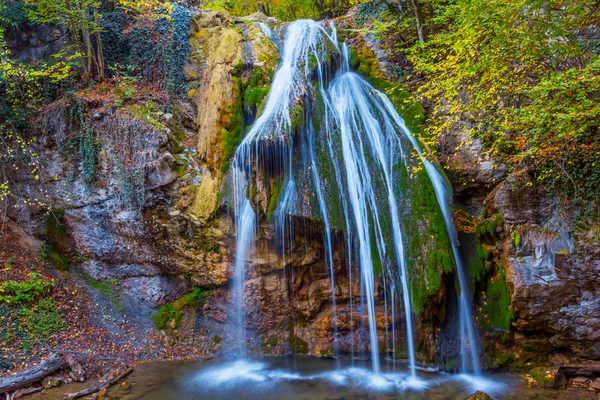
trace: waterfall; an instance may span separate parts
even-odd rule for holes
[[[374,296],[375,285],[373,259],[376,255],[372,254],[373,244],[377,249],[380,259],[384,262],[387,252],[380,214],[381,210],[375,195],[376,189],[372,173],[374,167],[381,176],[387,197],[386,205],[391,221],[391,229],[396,259],[399,265],[406,319],[409,364],[414,375],[415,371],[414,343],[412,325],[412,314],[399,212],[392,176],[390,155],[391,151],[403,153],[397,136],[384,137],[380,123],[373,113],[368,97],[372,91],[371,87],[355,73],[347,71],[332,81],[328,91],[333,113],[341,137],[342,163],[345,167],[347,191],[358,243],[359,262],[364,285],[371,341],[371,354],[374,372],[379,372],[379,349],[376,328]],[[371,234],[371,230],[375,230],[375,239]]]
[[[256,24],[275,45],[276,43],[275,38],[272,30],[268,25],[262,22],[256,22]]]
[[[334,349],[338,356],[336,286],[333,252],[333,231],[345,233],[350,285],[350,330],[361,329],[353,325],[352,316],[357,311],[352,305],[352,265],[360,269],[361,294],[359,312],[366,312],[373,372],[380,373],[380,340],[377,329],[378,313],[386,319],[385,344],[388,344],[388,322],[391,309],[392,351],[396,352],[396,330],[397,299],[404,307],[408,362],[412,377],[416,378],[416,367],[409,270],[409,263],[419,254],[407,254],[408,236],[405,221],[410,217],[411,201],[405,181],[412,179],[410,171],[421,161],[424,165],[444,218],[456,265],[461,289],[460,298],[461,329],[469,341],[463,341],[463,369],[480,370],[468,293],[468,283],[460,257],[449,197],[449,191],[441,174],[424,156],[420,146],[385,94],[377,90],[350,68],[350,52],[347,44],[339,45],[335,26],[331,23],[328,30],[322,23],[301,19],[289,24],[280,50],[282,54],[262,115],[258,118],[236,151],[232,164],[237,249],[234,270],[234,294],[237,322],[244,325],[244,282],[246,263],[252,253],[257,231],[259,205],[251,194],[266,189],[271,173],[281,180],[284,189],[279,196],[274,221],[279,242],[290,251],[292,242],[291,217],[312,209],[311,218],[322,222],[325,263],[329,270],[333,313]],[[384,309],[378,309],[376,302],[378,291],[383,291]],[[237,339],[244,345],[246,332],[240,326]],[[329,71],[336,66],[340,65],[331,81]],[[271,165],[271,172],[265,171],[265,164]]]
[[[293,129],[292,111],[301,106],[294,103],[302,98],[306,90],[306,84],[312,71],[309,67],[310,56],[320,60],[326,55],[324,40],[329,37],[320,24],[309,20],[299,20],[290,24],[287,29],[285,40],[282,46],[282,61],[274,77],[270,92],[267,97],[264,111],[254,124],[236,151],[232,162],[234,186],[234,207],[237,238],[237,248],[235,257],[233,296],[236,300],[235,320],[244,323],[244,280],[247,257],[252,248],[251,243],[239,241],[251,238],[257,223],[257,214],[253,211],[251,202],[247,195],[249,184],[259,188],[261,184],[261,154],[266,154],[278,161],[285,177],[285,188],[275,212],[282,245],[287,243],[285,235],[291,231],[286,225],[286,214],[294,214],[296,185],[292,169]],[[245,332],[236,339],[245,347]]]
[[[397,113],[393,105],[385,95],[380,94],[388,111],[394,118],[401,132],[410,140],[418,154],[433,185],[437,201],[442,212],[449,237],[456,266],[460,289],[459,298],[459,321],[461,341],[461,368],[463,372],[473,372],[479,376],[481,372],[478,347],[470,302],[471,298],[470,287],[465,268],[459,249],[458,237],[451,206],[452,199],[451,194],[451,189],[435,165],[428,160],[424,155],[420,145],[414,136],[406,126],[402,119]]]
[[[449,235],[456,264],[460,287],[459,300],[459,318],[461,343],[461,368],[464,373],[473,371],[476,375],[480,375],[481,371],[477,341],[474,327],[470,301],[472,297],[469,288],[469,283],[465,273],[465,268],[460,254],[456,228],[455,229],[454,219],[449,200],[451,191],[443,178],[433,164],[425,160],[425,165],[428,173],[434,185],[436,196],[441,208]]]

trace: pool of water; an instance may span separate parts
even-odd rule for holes
[[[129,400],[138,399],[152,400],[231,399],[235,400],[297,399],[463,399],[478,390],[484,391],[496,399],[595,399],[594,394],[572,390],[564,391],[528,387],[520,376],[513,374],[496,374],[477,377],[422,371],[418,372],[416,378],[411,376],[405,365],[383,363],[380,375],[371,374],[369,362],[338,362],[334,360],[306,357],[234,360],[216,359],[198,362],[152,362],[139,365],[125,382],[110,389],[105,398]]]

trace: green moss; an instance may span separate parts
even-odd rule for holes
[[[444,372],[453,372],[457,371],[459,367],[458,362],[454,359],[450,359],[452,360],[447,360],[444,364]]]
[[[211,290],[207,290],[196,287],[193,291],[168,304],[162,306],[153,317],[156,328],[160,330],[169,329],[177,329],[180,325],[183,318],[185,309],[191,306],[199,306],[205,302],[208,297],[213,291]]]
[[[350,53],[350,64],[351,68],[358,69],[359,69],[361,60],[357,52],[354,48],[351,48]]]
[[[157,104],[152,101],[146,101],[132,104],[127,106],[127,110],[136,118],[140,119],[151,125],[158,130],[162,131],[166,130],[166,126],[159,119],[157,115],[159,108]]]
[[[511,236],[513,241],[513,245],[517,248],[520,247],[521,243],[521,236],[520,232],[516,231],[514,231]]]
[[[121,306],[119,302],[120,286],[116,278],[109,279],[108,281],[100,281],[94,278],[88,274],[84,274],[83,276],[89,286],[95,289],[101,293],[105,297],[116,307],[119,312],[123,313],[124,311],[123,307]]]
[[[299,354],[307,354],[309,349],[308,347],[308,343],[297,336],[293,335],[292,338],[291,347],[293,352]]]
[[[188,168],[188,161],[183,158],[176,155],[174,156],[175,160],[175,164],[174,162],[176,176],[179,178],[183,176],[187,172]]]
[[[273,215],[276,210],[281,192],[281,189],[283,185],[283,179],[280,178],[272,182],[271,188],[269,194],[269,204],[267,212],[267,216],[268,220],[271,220]]]
[[[276,337],[272,337],[268,339],[264,342],[264,345],[268,346],[272,346],[273,347],[278,345],[278,338]]]
[[[357,65],[359,73],[365,77],[374,87],[386,93],[398,113],[404,120],[406,125],[413,134],[423,134],[422,126],[425,121],[425,111],[422,105],[406,90],[404,90],[400,84],[395,84],[382,77],[380,68],[374,54],[369,49],[361,49],[360,52],[351,53],[351,61],[353,65]]]
[[[554,387],[554,376],[551,371],[547,368],[541,367],[537,367],[530,370],[529,374],[533,380],[534,379],[537,384],[542,387]]]
[[[51,209],[47,217],[44,226],[44,235],[47,241],[53,248],[57,252],[64,255],[70,251],[68,230],[66,222],[64,218],[64,209]]]
[[[501,329],[509,331],[513,318],[513,314],[511,304],[511,297],[506,282],[504,267],[501,267],[497,276],[493,277],[488,283],[485,291],[486,295],[486,303],[481,313],[485,316],[483,326],[489,329]]]
[[[271,73],[267,73],[259,68],[255,68],[245,83],[243,83],[243,106],[248,112],[260,114],[264,105],[267,96],[270,90]]]
[[[410,193],[410,216],[405,219],[404,223],[407,227],[409,255],[408,267],[409,271],[413,309],[417,315],[421,315],[430,299],[439,295],[439,291],[443,289],[444,275],[449,275],[454,269],[455,264],[450,241],[443,216],[441,212],[433,186],[424,168],[420,168],[416,171],[416,175],[412,179],[406,172],[402,172],[403,192]]]
[[[213,343],[218,344],[220,344],[222,341],[222,337],[218,335],[216,335],[212,337],[212,339]]]
[[[502,226],[504,224],[504,220],[500,214],[497,214],[485,220],[475,229],[475,234],[477,258],[469,265],[470,274],[474,282],[481,282],[487,273],[486,267],[486,263],[492,259],[492,253],[487,249],[494,246],[499,239],[496,231],[498,226]]]
[[[71,260],[70,258],[60,254],[52,245],[43,245],[42,248],[42,257],[43,261],[47,261],[54,265],[57,270],[66,271],[70,268]]]

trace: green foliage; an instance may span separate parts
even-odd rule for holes
[[[100,80],[104,80],[104,60],[102,50],[102,45],[99,34],[102,26],[98,22],[101,17],[99,10],[101,4],[100,0],[81,0],[77,1],[61,0],[24,0],[25,4],[29,6],[27,15],[28,19],[36,23],[62,25],[67,27],[71,33],[73,40],[78,41],[78,48],[71,57],[80,59],[86,81],[92,78]],[[91,42],[95,36],[95,47]]]
[[[54,280],[46,280],[38,273],[33,273],[28,274],[28,280],[23,282],[8,281],[0,284],[0,303],[4,303],[8,305],[25,305],[33,302],[42,295],[47,295],[51,290],[54,285]]]
[[[216,335],[212,337],[212,339],[213,343],[218,344],[220,344],[222,341],[222,337],[220,335]]]
[[[123,313],[124,309],[119,302],[120,288],[119,282],[116,278],[112,278],[106,281],[100,281],[88,274],[86,272],[83,276],[85,280],[91,288],[95,289],[99,292],[111,302],[116,308],[119,312]]]
[[[565,1],[519,0],[509,2],[501,0],[458,0],[443,2],[425,1],[434,10],[429,23],[434,29],[426,43],[413,48],[411,58],[417,72],[427,79],[420,92],[434,104],[432,119],[426,128],[433,143],[447,129],[457,129],[457,123],[483,141],[490,153],[514,166],[525,159],[537,168],[537,182],[548,184],[557,194],[570,199],[577,205],[591,209],[589,216],[600,217],[600,209],[597,202],[600,179],[597,166],[599,150],[598,131],[600,120],[600,62],[595,36],[585,33],[600,22],[596,0]]]
[[[171,28],[172,34],[169,47],[167,45],[164,63],[165,61],[165,73],[168,78],[168,88],[174,93],[181,95],[187,94],[187,87],[184,76],[184,68],[187,56],[190,50],[189,45],[189,33],[191,16],[188,9],[179,5],[174,5],[171,14]]]
[[[10,370],[14,368],[14,364],[10,363],[6,358],[0,356],[0,370]]]
[[[4,7],[0,7],[0,26],[6,28],[12,27],[15,28],[19,28],[27,22],[27,15],[28,11],[23,1],[21,0],[6,0]]]
[[[18,313],[22,320],[22,329],[33,339],[44,341],[48,341],[52,335],[65,329],[66,325],[61,314],[57,309],[57,304],[53,298],[49,297],[40,300],[35,306],[30,309],[26,308],[22,308]]]
[[[172,302],[162,306],[154,316],[153,318],[156,328],[160,330],[171,329],[176,329],[180,326],[182,318],[183,318],[185,309],[194,306],[201,306],[208,298],[213,291],[211,290],[207,290],[196,287],[193,291]]]
[[[79,130],[79,134],[68,139],[68,143],[59,143],[59,145],[66,153],[66,157],[73,157],[72,153],[77,149],[77,158],[81,163],[83,180],[88,190],[92,191],[95,184],[96,172],[96,168],[99,161],[99,153],[101,149],[100,143],[90,125],[88,118],[88,109],[79,99],[72,97],[73,104],[69,109],[69,117],[70,129],[73,131]]]

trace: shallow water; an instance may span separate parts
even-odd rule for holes
[[[371,373],[370,362],[343,362],[340,369],[336,370],[336,360],[305,357],[288,357],[245,360],[230,360],[217,359],[199,362],[152,362],[139,365],[125,382],[110,389],[106,398],[130,400],[137,399],[153,400],[188,399],[400,399],[463,399],[478,390],[484,391],[496,399],[596,399],[593,394],[575,390],[561,391],[537,388],[529,388],[520,376],[512,374],[494,374],[475,379],[469,376],[420,371],[414,380],[405,365],[397,365],[394,372],[393,364],[383,362],[380,375],[375,376]]]

